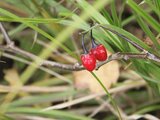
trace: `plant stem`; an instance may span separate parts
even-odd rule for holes
[[[97,45],[94,39],[92,32],[93,29],[91,29],[90,33],[92,44],[92,48],[95,48]]]
[[[85,34],[82,34],[82,46],[84,53],[85,54],[89,53],[88,52],[85,46],[84,42],[84,38]]]
[[[107,95],[110,99],[115,109],[117,110],[118,114],[119,120],[123,120],[122,119],[120,112],[116,103],[106,88],[101,81],[96,75],[94,72],[91,72],[91,73],[94,77],[99,83],[106,93]]]

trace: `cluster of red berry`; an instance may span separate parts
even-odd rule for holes
[[[105,48],[102,44],[96,44],[96,43],[92,35],[92,29],[91,31],[92,47],[89,52],[87,50],[84,44],[84,34],[82,37],[82,45],[84,52],[85,53],[81,55],[81,57],[82,65],[89,71],[93,71],[96,67],[96,60],[101,61],[105,61],[107,58],[107,52]]]

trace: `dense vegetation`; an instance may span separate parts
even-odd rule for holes
[[[0,111],[0,120],[41,120],[51,120],[55,119],[66,120],[113,120],[117,119],[132,120],[136,120],[142,118],[153,120],[160,118],[160,100],[159,96],[160,92],[160,60],[158,56],[160,56],[160,0],[137,0],[136,2],[132,0],[43,0],[4,0],[0,2],[0,21],[8,34],[11,41],[7,41],[2,30],[0,34]],[[108,54],[108,59],[110,54],[117,55],[116,53],[123,55],[115,59],[117,61],[105,61],[105,65],[100,62],[100,69],[91,73],[82,69],[84,69],[81,65],[80,56],[83,52],[81,42],[82,33],[86,32],[90,33],[93,28],[93,35],[97,43],[102,44],[106,47]],[[86,34],[85,39],[85,46],[89,49],[91,45],[90,39],[90,34]],[[137,45],[144,49],[139,51],[136,46],[125,40],[127,39],[132,41]],[[53,66],[45,64],[43,60],[47,60],[53,62]],[[74,64],[79,66],[74,69]],[[63,67],[63,65],[68,65],[68,67]],[[14,45],[10,45],[13,41]],[[75,71],[80,70],[79,73]],[[93,23],[92,27],[89,26]],[[110,33],[108,29],[112,31]],[[101,86],[98,86],[100,82]],[[94,77],[95,79],[91,81]]]

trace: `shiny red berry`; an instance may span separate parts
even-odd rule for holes
[[[96,65],[96,59],[94,55],[92,54],[82,54],[81,56],[81,60],[84,67],[89,71],[93,71],[95,69]]]
[[[84,55],[83,53],[81,56],[82,65],[89,71],[93,71],[95,69],[96,65],[96,59],[94,55],[93,54],[89,54],[89,53],[86,48],[84,44],[84,35],[82,35],[82,47],[84,51]]]
[[[107,58],[107,52],[105,48],[102,44],[96,46],[90,50],[90,54],[93,54],[97,60],[101,61],[105,61]]]
[[[91,35],[92,45],[92,49],[90,50],[90,54],[93,54],[97,60],[101,61],[105,61],[107,58],[107,52],[104,46],[101,44],[97,45],[99,44],[96,44],[95,40],[92,34],[92,28],[91,30]]]

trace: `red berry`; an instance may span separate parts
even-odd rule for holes
[[[90,54],[93,54],[97,60],[101,61],[105,61],[107,58],[107,52],[105,48],[101,43],[100,45],[98,45],[95,47],[91,49]]]
[[[81,60],[84,67],[89,71],[93,71],[95,69],[96,65],[96,59],[94,55],[90,54],[82,54],[81,56]]]

